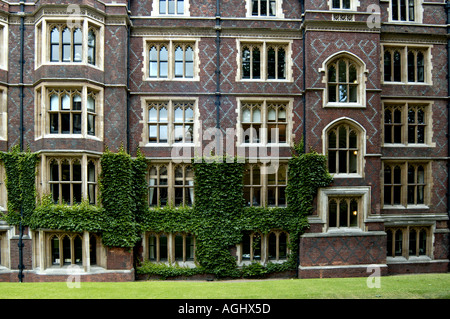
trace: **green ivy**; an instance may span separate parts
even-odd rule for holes
[[[3,219],[12,225],[19,225],[21,218],[21,208],[23,211],[23,216],[22,225],[29,225],[30,219],[36,206],[36,191],[35,187],[36,179],[36,167],[38,160],[37,153],[31,153],[29,149],[25,152],[21,152],[19,145],[15,145],[9,152],[0,152],[0,158],[4,163],[6,174],[7,204],[7,214],[3,216]]]
[[[77,232],[87,231],[96,233],[102,231],[105,227],[104,209],[99,206],[90,205],[86,199],[79,204],[70,205],[62,204],[54,204],[51,195],[45,195],[37,206],[30,220],[30,227],[33,229],[45,228],[46,229],[53,229]]]
[[[52,203],[51,196],[44,196],[36,208],[35,171],[38,158],[36,153],[22,152],[16,146],[9,152],[0,154],[0,158],[4,163],[6,171],[6,185],[8,193],[8,212],[3,218],[10,224],[17,224],[20,220],[20,208],[24,213],[23,223],[33,229],[44,228],[79,232],[84,231],[102,233],[102,243],[107,246],[124,247],[134,247],[140,238],[140,233],[148,231],[159,232],[186,232],[196,236],[196,259],[199,267],[193,269],[181,267],[177,265],[157,265],[147,262],[142,263],[136,270],[141,274],[153,274],[166,278],[179,275],[212,274],[218,277],[244,277],[251,278],[264,276],[270,273],[296,269],[300,235],[309,227],[307,217],[312,211],[312,203],[319,187],[326,187],[333,181],[326,167],[326,157],[313,151],[303,154],[301,145],[297,145],[289,162],[289,177],[286,191],[288,206],[283,208],[244,207],[243,184],[244,163],[232,157],[193,159],[195,206],[191,207],[148,208],[148,187],[146,178],[148,163],[139,150],[135,159],[125,152],[122,146],[116,154],[106,149],[101,158],[101,171],[99,187],[101,205],[96,206],[90,205],[87,201],[71,206]],[[242,236],[245,231],[256,231],[266,234],[275,229],[285,231],[289,234],[289,246],[291,253],[287,261],[283,263],[270,263],[263,265],[253,263],[238,269],[236,265],[236,258],[231,255],[231,248],[242,241]]]
[[[244,164],[232,158],[197,159],[193,161],[195,181],[194,186],[195,206],[191,208],[181,207],[150,208],[143,222],[141,231],[168,232],[188,232],[196,236],[196,259],[203,273],[213,274],[218,277],[241,277],[252,278],[264,276],[271,273],[297,269],[299,237],[309,226],[307,216],[312,211],[312,202],[318,188],[328,186],[332,180],[326,169],[326,157],[313,152],[305,154],[295,153],[289,162],[289,178],[287,190],[288,206],[272,208],[262,207],[244,207],[243,192],[243,180]],[[290,237],[289,246],[291,253],[285,263],[268,263],[264,265],[253,263],[238,269],[236,265],[236,258],[231,255],[230,248],[241,242],[244,231],[256,231],[266,234],[275,229],[286,231]],[[177,266],[152,266],[146,261],[143,266],[138,268],[138,272],[167,277],[165,273],[183,275],[187,272]],[[294,151],[303,149],[300,144]]]
[[[125,152],[122,146],[116,154],[106,149],[101,158],[100,193],[101,202],[105,213],[105,228],[102,234],[102,241],[104,245],[118,247],[134,247],[140,237],[138,232],[139,228],[136,218],[142,214],[142,206],[145,201],[142,183],[145,181],[144,172],[146,172],[145,158],[139,153],[137,159],[133,160],[130,155]],[[135,173],[135,169],[140,170]]]

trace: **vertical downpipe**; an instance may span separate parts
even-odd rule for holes
[[[215,104],[216,108],[216,130],[217,134],[215,137],[217,142],[217,146],[216,150],[220,155],[221,139],[219,138],[220,122],[220,111],[221,99],[220,76],[221,73],[220,68],[220,46],[221,38],[220,40],[221,30],[221,21],[220,4],[220,0],[216,0],[216,24],[215,22],[216,38],[215,40],[216,44],[216,90],[215,94],[216,98]]]
[[[130,125],[129,121],[130,109],[130,58],[131,43],[130,45],[131,35],[131,20],[129,19],[130,24],[127,28],[127,52],[126,56],[127,60],[127,71],[126,94],[127,94],[126,101],[126,133],[127,149],[127,153],[130,154]],[[127,10],[128,18],[130,15],[130,0],[128,1]]]
[[[445,8],[446,8],[447,20],[447,81],[448,85],[447,98],[447,145],[448,149],[447,168],[447,212],[450,219],[450,102],[449,98],[450,94],[450,0],[447,0]],[[450,251],[449,253],[449,259],[450,257]]]
[[[307,134],[306,127],[306,50],[305,39],[306,35],[305,28],[305,10],[304,5],[305,7],[305,1],[301,0],[302,20],[302,37],[303,63],[303,67],[302,65],[303,71],[303,92],[302,92],[303,110],[303,153],[306,153],[306,132]]]
[[[306,36],[305,27],[305,0],[300,0],[302,25],[301,24],[302,34],[302,60],[303,66],[302,64],[302,69],[303,75],[302,73],[303,89],[302,95],[303,111],[303,153],[306,153],[306,91],[305,93],[306,85],[306,57],[305,34]],[[301,234],[299,234],[298,239],[297,265],[296,270],[296,278],[299,278],[300,256],[300,252]]]
[[[23,151],[24,139],[24,113],[24,85],[23,81],[24,67],[24,27],[24,0],[20,0],[20,13],[19,11],[20,18],[20,59],[19,63],[20,67],[20,81],[19,86],[20,94],[20,151]],[[20,213],[21,217],[19,223],[19,241],[18,245],[19,251],[19,266],[18,264],[19,272],[18,277],[20,282],[22,282],[24,277],[23,272],[24,267],[23,260],[23,223],[22,225],[23,217],[23,204],[21,203]]]

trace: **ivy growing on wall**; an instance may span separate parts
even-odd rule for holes
[[[24,225],[28,225],[33,229],[44,228],[78,232],[85,231],[101,233],[103,245],[132,248],[139,242],[141,233],[148,231],[157,232],[186,232],[196,236],[196,260],[199,266],[193,271],[178,266],[158,265],[146,263],[137,268],[138,273],[155,274],[163,277],[204,273],[222,277],[249,277],[262,276],[269,273],[296,269],[298,252],[299,237],[308,227],[307,215],[311,213],[313,200],[319,187],[326,187],[331,183],[332,179],[326,168],[326,157],[313,151],[303,154],[301,146],[296,146],[289,162],[289,177],[286,191],[288,206],[283,208],[253,207],[244,207],[243,185],[244,163],[234,158],[195,159],[192,164],[194,169],[194,207],[178,207],[148,208],[148,187],[146,178],[148,162],[139,150],[134,159],[121,148],[116,154],[106,149],[101,158],[101,172],[99,182],[100,204],[96,206],[91,205],[86,201],[71,206],[52,203],[52,196],[44,196],[36,207],[35,175],[38,156],[30,151],[22,152],[15,146],[10,152],[0,153],[0,159],[4,162],[6,173],[6,186],[8,193],[8,213],[3,218],[10,224],[19,224],[21,206],[24,213]],[[238,269],[235,258],[231,253],[232,248],[241,242],[244,231],[256,231],[266,234],[275,229],[286,231],[290,239],[289,246],[291,253],[286,262],[281,264],[270,263],[266,265],[252,264]]]
[[[19,145],[15,145],[9,152],[0,152],[0,158],[4,164],[6,175],[5,179],[7,192],[7,213],[2,217],[11,225],[17,225],[20,223],[21,213],[21,208],[23,211],[23,216],[22,225],[29,225],[31,217],[36,206],[36,194],[35,183],[36,167],[38,160],[37,154],[31,153],[29,149],[25,152],[21,152]]]
[[[104,210],[105,227],[102,233],[102,243],[107,246],[122,247],[134,247],[139,238],[137,218],[141,218],[145,204],[144,191],[145,174],[147,165],[144,157],[139,152],[137,157],[134,161],[129,154],[128,155],[122,146],[116,154],[106,149],[101,158],[100,195],[102,206]]]
[[[251,207],[244,207],[243,192],[243,180],[244,164],[237,161],[224,158],[220,160],[202,159],[193,163],[195,180],[194,184],[195,204],[194,208],[176,208],[168,207],[157,209],[150,209],[146,219],[142,223],[142,231],[167,232],[188,232],[196,236],[196,259],[200,266],[197,272],[188,271],[191,273],[208,273],[216,276],[249,277],[262,276],[270,273],[296,269],[297,263],[299,237],[308,227],[307,215],[311,213],[313,199],[319,187],[325,187],[333,181],[326,168],[326,157],[315,152],[301,154],[302,146],[297,146],[289,163],[289,180],[287,190],[288,206],[283,208]],[[284,264],[269,263],[265,265],[255,264],[245,266],[240,269],[236,268],[236,259],[231,255],[230,248],[241,242],[244,231],[256,231],[266,234],[275,229],[289,232],[289,246],[291,253]],[[186,275],[187,270],[177,266],[171,267],[155,265],[148,262],[138,268],[138,273],[152,274],[164,277],[177,275]]]

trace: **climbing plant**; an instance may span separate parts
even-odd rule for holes
[[[37,153],[32,153],[28,148],[26,152],[21,152],[19,145],[15,145],[9,152],[0,152],[0,158],[4,164],[6,175],[5,179],[7,192],[7,212],[2,218],[12,225],[19,225],[21,218],[21,209],[23,214],[22,224],[27,226],[36,206],[36,194],[35,183],[36,167],[38,160]]]
[[[101,158],[100,195],[101,202],[104,210],[105,227],[102,233],[102,241],[104,245],[118,247],[133,247],[139,239],[136,217],[138,210],[142,209],[143,197],[142,185],[139,184],[142,180],[142,176],[144,168],[141,164],[142,156],[138,157],[138,164],[134,164],[130,155],[126,153],[122,146],[117,153],[113,153],[107,147]],[[138,179],[138,186],[133,186],[135,176]],[[140,169],[141,172],[134,172],[135,168]]]
[[[244,164],[236,159],[222,158],[193,160],[195,177],[194,186],[194,208],[178,208],[170,207],[150,209],[142,224],[142,231],[167,232],[189,232],[196,236],[196,259],[201,268],[197,273],[210,273],[218,277],[231,276],[253,277],[288,270],[294,270],[297,266],[299,237],[308,227],[307,215],[311,213],[313,200],[318,188],[327,186],[333,181],[326,168],[326,157],[315,152],[301,154],[302,146],[297,146],[293,151],[293,155],[289,162],[289,178],[287,190],[288,207],[269,208],[265,207],[244,207],[243,192],[243,180]],[[236,260],[231,253],[231,248],[242,241],[243,231],[256,231],[266,234],[275,229],[283,230],[289,233],[289,246],[291,253],[285,264],[269,263],[265,266],[254,264],[237,269]],[[185,275],[188,271],[183,268],[159,267],[146,262],[138,269],[138,273],[157,274],[163,277],[176,274]]]

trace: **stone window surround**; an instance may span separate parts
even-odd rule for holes
[[[321,68],[318,69],[319,73],[323,73],[322,82],[325,86],[323,90],[323,107],[354,108],[366,108],[366,85],[367,77],[369,72],[366,67],[366,65],[359,57],[352,53],[348,51],[340,51],[331,55],[326,59],[324,61]],[[358,87],[357,94],[357,102],[353,103],[349,103],[347,102],[343,103],[339,102],[328,102],[328,65],[336,59],[340,59],[341,58],[350,60],[356,64],[357,68]]]
[[[269,260],[269,238],[270,234],[274,233],[277,237],[277,245],[276,249],[279,250],[279,243],[278,239],[280,234],[283,233],[286,235],[286,241],[289,246],[289,235],[286,231],[278,230],[272,230],[266,234],[257,231],[253,231],[242,236],[251,236],[251,241],[250,245],[253,246],[252,240],[255,234],[261,236],[261,255],[260,259],[254,259],[251,255],[249,260],[243,259],[243,244],[242,242],[236,245],[236,249],[237,263],[238,266],[250,265],[252,263],[257,262],[264,265],[269,262],[276,263],[282,263],[288,260],[287,259]],[[288,256],[291,250],[287,247],[287,252],[286,256]]]
[[[237,99],[237,103],[236,114],[237,112],[236,131],[237,138],[236,145],[240,147],[267,146],[271,147],[284,146],[291,146],[294,138],[292,130],[293,128],[293,98],[270,98],[248,97],[238,98]],[[286,143],[267,143],[268,136],[267,127],[267,104],[272,102],[275,103],[286,103],[286,118],[287,122],[286,133]],[[260,143],[244,143],[244,133],[242,129],[242,105],[248,102],[255,103],[261,103],[261,124]]]
[[[35,87],[35,140],[43,138],[85,138],[99,141],[103,141],[104,135],[104,115],[103,110],[104,98],[103,89],[101,87],[83,82],[75,82],[71,83],[65,82],[44,82]],[[82,127],[81,134],[50,134],[50,117],[49,113],[50,105],[50,93],[52,89],[73,89],[75,88],[80,89],[82,100]],[[87,134],[87,98],[90,91],[94,92],[96,95],[95,102],[95,135],[91,135]]]
[[[7,96],[7,87],[0,85],[0,141],[6,141],[8,136],[7,131],[8,133],[8,120],[7,105],[8,101]]]
[[[276,0],[276,5],[275,16],[271,16],[267,15],[268,16],[263,16],[255,15],[257,16],[252,15],[252,0],[246,0],[245,2],[246,14],[246,18],[265,19],[284,19],[285,15],[283,11],[283,0]]]
[[[381,60],[380,64],[381,66],[381,76],[380,78],[381,84],[398,85],[433,85],[433,81],[432,72],[433,68],[432,59],[432,52],[433,45],[412,44],[392,43],[382,43],[381,46],[380,56]],[[424,82],[408,82],[408,66],[407,62],[408,48],[419,49],[425,51],[424,57],[425,63],[424,78],[425,76]],[[384,81],[384,51],[389,48],[398,48],[401,56],[401,80],[397,82],[393,81]]]
[[[0,227],[0,269],[4,267],[9,269],[10,267],[10,255],[9,250],[10,252],[10,246],[9,248],[10,242],[8,236],[8,231],[5,229],[1,229]]]
[[[425,0],[414,0],[415,4],[414,8],[415,14],[415,21],[409,21],[393,20],[392,17],[392,0],[387,0],[389,4],[387,8],[388,21],[389,23],[402,24],[411,24],[416,25],[422,23],[423,19],[424,8],[423,3],[424,5]]]
[[[333,8],[333,0],[327,0],[329,10],[335,12],[339,11],[343,13],[358,11],[358,9],[360,6],[360,0],[350,0],[350,9],[337,8]],[[341,4],[342,2],[342,0],[341,0]]]
[[[81,189],[82,199],[88,199],[88,191],[89,189],[88,184],[90,184],[88,180],[88,164],[90,161],[94,163],[96,174],[96,179],[94,184],[96,189],[95,194],[97,203],[98,200],[100,168],[100,156],[83,153],[61,153],[41,154],[40,165],[36,177],[38,187],[37,188],[37,192],[41,197],[45,194],[51,194],[50,182],[50,164],[55,159],[79,160],[81,167]]]
[[[323,225],[322,230],[323,233],[359,233],[365,231],[365,224],[368,220],[371,210],[371,186],[345,186],[341,187],[335,186],[337,187],[320,188],[318,192],[317,203],[318,218]],[[330,228],[328,227],[329,223],[328,209],[329,201],[333,197],[359,197],[359,201],[358,205],[360,213],[358,217],[358,227],[350,227]]]
[[[149,260],[149,237],[152,235],[156,235],[157,237],[160,235],[167,235],[167,261],[162,262],[166,264],[171,264],[176,263],[181,266],[190,267],[188,268],[196,267],[196,259],[195,255],[196,247],[196,239],[194,235],[183,232],[161,232],[157,233],[153,232],[145,232],[142,236],[143,240],[142,241],[142,245],[143,251],[142,255],[146,261]],[[185,239],[188,234],[194,236],[194,260],[176,261],[175,258],[175,237],[180,234]],[[153,262],[160,262],[159,260]],[[186,256],[184,251],[183,255]],[[157,248],[159,250],[158,245]]]
[[[381,174],[381,182],[380,186],[381,190],[380,202],[382,203],[382,209],[429,209],[429,205],[431,202],[431,189],[433,184],[432,167],[432,161],[410,160],[407,161],[403,160],[388,160],[382,161]],[[391,167],[400,166],[401,170],[402,177],[401,186],[402,187],[401,204],[397,205],[384,205],[384,165],[390,165]],[[418,165],[421,164],[424,169],[425,178],[424,199],[424,204],[407,204],[408,172],[408,164]]]
[[[188,163],[176,163],[172,161],[166,162],[161,162],[156,159],[151,161],[151,165],[149,165],[146,178],[148,182],[148,188],[154,186],[154,196],[156,196],[159,202],[159,194],[157,189],[160,187],[167,189],[167,200],[168,204],[175,205],[175,188],[178,187],[185,189],[193,189],[193,185],[175,185],[176,178],[175,173],[176,168],[180,166],[180,167],[184,168],[187,166],[192,166]],[[150,179],[150,169],[153,167],[157,167],[157,177],[159,180],[159,167],[161,167],[164,166],[167,170],[167,184],[162,187],[159,185],[159,181],[156,185],[149,185]],[[186,182],[186,175],[183,175],[183,178]]]
[[[160,14],[159,5],[160,7],[160,0],[152,0],[152,10],[150,15],[153,17],[165,17],[169,18],[171,17],[175,18],[184,17],[189,17],[190,15],[190,0],[184,0],[184,14],[167,14],[169,13],[164,14]]]
[[[432,112],[434,103],[434,101],[412,100],[382,100],[383,119],[382,134],[382,141],[384,147],[436,147],[436,143],[432,141],[433,139],[433,116]],[[412,144],[407,142],[408,116],[408,104],[417,105],[425,105],[425,121],[426,125],[425,132],[425,143],[421,144]],[[402,106],[402,143],[384,143],[385,139],[384,138],[385,131],[384,122],[384,112],[385,108],[390,106]]]
[[[88,17],[80,17],[80,21],[77,21],[69,17],[42,17],[35,25],[35,70],[44,65],[65,65],[63,66],[71,65],[76,66],[85,65],[104,71],[104,25]],[[83,56],[81,62],[50,62],[50,46],[51,26],[57,24],[67,24],[69,23],[80,23],[83,38],[82,43],[82,48]],[[90,28],[92,28],[96,31],[95,54],[95,65],[88,63],[87,53],[88,51],[88,33]]]
[[[264,39],[250,38],[236,38],[236,45],[237,48],[236,59],[237,66],[235,82],[293,82],[293,64],[292,60],[293,52],[292,53],[293,40]],[[242,79],[242,49],[246,44],[260,45],[262,47],[260,51],[261,57],[260,66],[261,64],[261,74],[260,79]],[[268,79],[267,76],[267,49],[271,44],[276,45],[282,45],[286,46],[285,51],[285,72],[286,74],[285,79]]]
[[[0,15],[0,46],[3,50],[0,50],[0,69],[8,71],[8,57],[9,51],[8,49],[9,45],[8,40],[9,42],[9,31],[7,22],[7,18],[3,18],[3,17],[4,16]]]
[[[360,178],[364,177],[365,165],[366,145],[367,141],[366,136],[366,131],[364,127],[354,120],[350,118],[346,117],[342,117],[332,121],[323,129],[322,134],[322,154],[326,155],[328,147],[328,134],[329,130],[341,124],[345,123],[349,125],[355,129],[358,133],[358,154],[357,173],[353,174],[333,174],[333,178]]]
[[[386,232],[391,229],[392,233],[392,252],[394,256],[387,256],[387,263],[403,262],[408,261],[410,262],[415,261],[429,261],[433,259],[433,246],[435,226],[434,224],[418,224],[414,223],[412,224],[404,225],[398,224],[392,225],[386,224]],[[411,229],[417,231],[422,229],[426,231],[426,254],[417,256],[418,255],[412,256],[409,255],[409,238]],[[395,256],[395,236],[395,232],[401,230],[402,232],[402,256]],[[416,235],[416,243],[419,239]],[[418,251],[415,253],[418,254]]]
[[[141,136],[142,138],[138,145],[141,147],[190,147],[199,146],[201,142],[199,132],[201,128],[201,125],[199,117],[198,98],[188,97],[180,97],[163,96],[159,97],[141,97],[142,118],[139,122],[143,127]],[[149,143],[148,115],[148,104],[152,102],[168,102],[168,143]],[[193,102],[194,117],[192,142],[188,143],[174,143],[174,113],[173,102],[178,102]]]
[[[90,272],[92,267],[99,267],[106,268],[106,249],[102,245],[100,236],[86,231],[79,233],[44,229],[32,232],[33,246],[33,269],[39,269],[39,272],[51,272],[56,271],[70,274],[78,271],[85,272]],[[82,240],[82,250],[83,262],[79,269],[78,268],[72,269],[73,265],[53,266],[51,260],[52,255],[51,250],[51,238],[55,236],[62,237],[67,235],[69,236],[80,236]],[[95,266],[90,264],[90,239],[92,236],[96,236],[96,255],[97,261]]]
[[[175,37],[169,36],[164,38],[156,37],[143,37],[143,49],[142,56],[143,60],[142,67],[143,81],[181,81],[187,82],[200,81],[200,69],[199,46],[200,38],[182,37]],[[194,65],[193,72],[194,76],[191,78],[178,78],[174,76],[175,60],[175,45],[176,43],[192,44],[194,52]],[[167,44],[168,52],[168,74],[167,78],[149,78],[149,52],[151,44],[160,44],[162,43]]]

